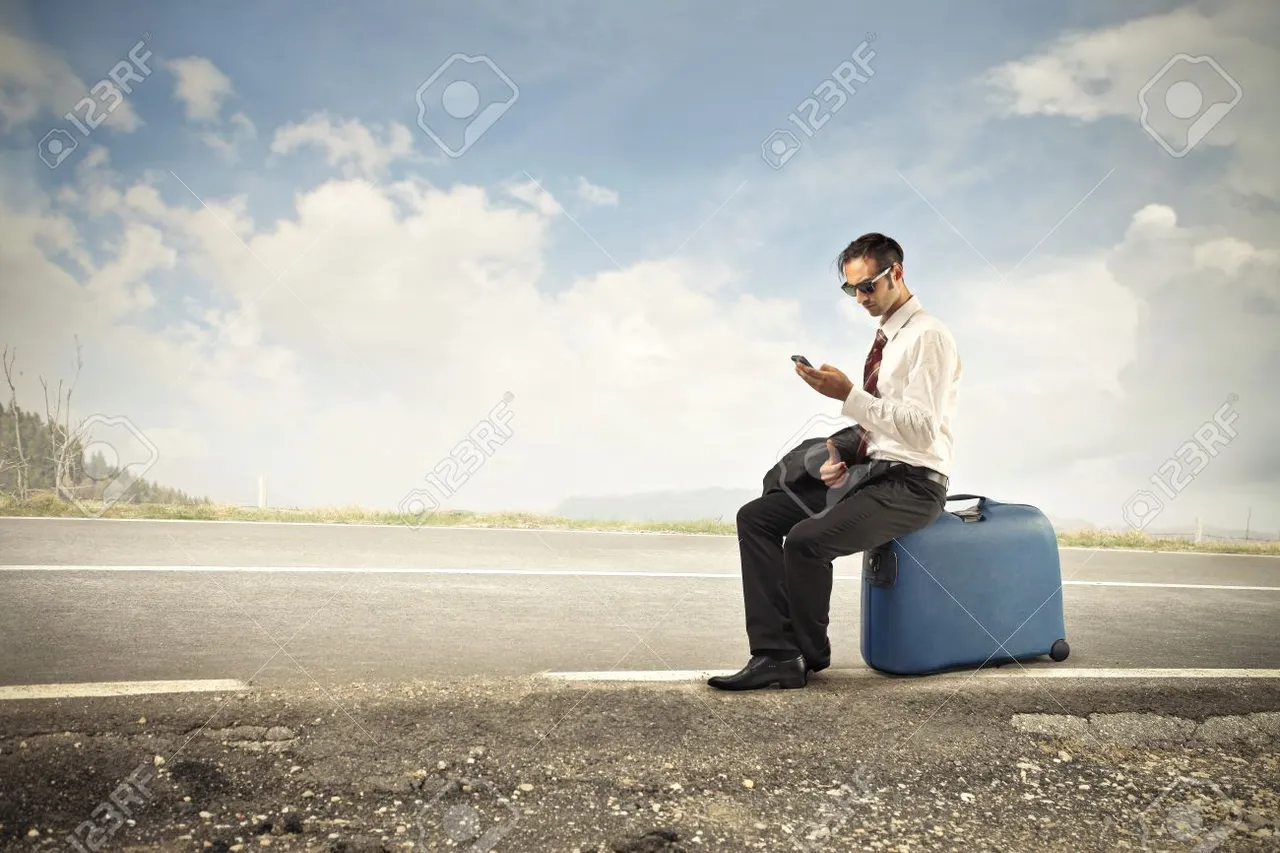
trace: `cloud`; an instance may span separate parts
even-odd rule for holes
[[[105,105],[116,104],[107,114],[105,125],[118,132],[132,132],[142,124],[126,96],[118,100],[110,96],[99,98],[90,89],[98,86],[98,79],[87,85],[61,57],[46,47],[0,28],[0,128],[7,132],[39,119],[59,120],[67,112],[77,108],[77,104],[87,98],[95,101],[95,115],[103,115]],[[107,75],[113,68],[102,68],[103,77],[111,86],[116,85]],[[134,74],[141,74],[142,70],[129,62]],[[146,58],[145,50],[138,55]],[[79,112],[82,121],[86,114]]]
[[[223,102],[233,91],[231,80],[207,58],[191,56],[172,60],[164,64],[176,75],[174,96],[184,103],[186,116],[189,121],[208,122],[217,120]]]
[[[1208,270],[1218,270],[1234,278],[1247,266],[1255,263],[1270,266],[1280,265],[1280,249],[1260,249],[1245,241],[1232,237],[1222,237],[1210,240],[1195,247],[1192,256],[1193,269],[1197,271]],[[1176,219],[1167,223],[1171,226],[1176,225]]]
[[[553,195],[538,180],[531,178],[526,181],[512,180],[502,185],[501,190],[508,195],[521,201],[531,206],[544,216],[556,216],[563,212],[563,208]]]
[[[617,191],[593,184],[584,177],[580,176],[578,181],[577,194],[579,198],[591,205],[598,206],[617,206],[619,202],[619,195]]]
[[[1035,495],[1076,491],[1086,516],[1102,524],[1120,524],[1123,501],[1137,489],[1152,487],[1150,479],[1235,394],[1239,434],[1199,477],[1189,478],[1184,463],[1171,489],[1191,488],[1197,497],[1171,505],[1169,515],[1190,524],[1193,506],[1213,506],[1242,515],[1248,500],[1275,501],[1280,452],[1272,438],[1280,428],[1280,410],[1273,391],[1280,346],[1273,332],[1280,315],[1276,284],[1280,255],[1209,226],[1182,226],[1173,208],[1153,203],[1136,211],[1118,244],[1091,256],[1063,258],[1040,257],[1019,283],[970,283],[961,287],[967,298],[955,325],[966,369],[957,453],[961,479],[986,483],[983,487],[1041,503]],[[1256,307],[1269,298],[1271,310]]]
[[[227,162],[235,162],[239,159],[242,147],[257,138],[257,132],[254,123],[242,112],[237,112],[228,119],[232,128],[201,132],[198,137]]]
[[[344,175],[376,176],[383,173],[392,162],[410,157],[413,152],[413,137],[407,127],[397,122],[391,122],[385,129],[378,125],[368,125],[356,120],[336,121],[326,113],[314,114],[304,122],[285,125],[276,131],[270,150],[277,154],[287,154],[303,146],[314,145],[324,150],[328,166],[341,168]],[[385,135],[385,141],[379,140],[378,135]]]
[[[650,262],[566,282],[550,297],[544,271],[551,217],[546,207],[508,201],[509,194],[461,184],[445,190],[414,179],[373,187],[364,179],[327,181],[299,194],[293,216],[256,227],[237,198],[168,203],[152,184],[114,178],[104,216],[117,219],[121,238],[97,244],[93,270],[73,276],[26,238],[5,263],[5,299],[29,306],[22,324],[6,322],[0,332],[27,352],[39,341],[56,341],[31,353],[43,370],[63,362],[72,329],[88,337],[91,381],[81,383],[82,405],[126,415],[144,431],[155,425],[183,434],[182,451],[167,456],[161,439],[155,479],[193,492],[236,497],[262,471],[270,475],[273,495],[285,501],[395,506],[509,390],[516,434],[456,500],[466,505],[549,507],[568,494],[620,483],[635,489],[720,484],[745,455],[748,482],[774,461],[775,445],[809,414],[812,391],[798,388],[786,358],[800,332],[794,304],[748,296],[723,301],[709,292],[738,273],[716,266]],[[67,246],[89,238],[56,207],[43,213],[5,209],[3,222],[17,234],[48,233]],[[718,364],[731,352],[734,368],[710,380],[689,378],[690,366]],[[801,405],[760,415],[761,392]],[[204,446],[220,465],[201,464],[186,448]],[[164,282],[186,281],[182,292],[160,296]],[[77,192],[105,192],[85,175]]]
[[[1248,0],[1206,1],[1101,29],[1071,32],[1054,40],[1038,53],[997,65],[985,77],[992,103],[1004,116],[1045,116],[1091,123],[1115,117],[1137,122],[1142,113],[1141,94],[1149,111],[1143,122],[1179,153],[1187,150],[1198,114],[1203,116],[1215,102],[1226,108],[1240,87],[1242,98],[1215,123],[1205,122],[1206,135],[1194,144],[1229,149],[1236,155],[1226,174],[1234,191],[1280,199],[1280,175],[1273,144],[1280,126],[1268,97],[1280,72],[1280,53],[1269,36],[1280,24],[1280,6]],[[1199,92],[1199,103],[1176,104],[1165,97],[1173,84],[1182,83],[1169,97]],[[1194,114],[1181,121],[1171,110],[1188,106]],[[1180,60],[1178,46],[1191,54]]]
[[[298,504],[352,503],[390,507],[446,459],[508,391],[515,433],[453,498],[452,506],[545,509],[570,494],[716,486],[754,487],[789,435],[812,416],[836,412],[795,381],[786,359],[803,340],[815,356],[848,370],[860,363],[871,328],[845,301],[837,304],[861,332],[814,333],[792,298],[764,299],[724,285],[742,281],[744,272],[713,261],[646,262],[554,284],[545,278],[554,208],[530,180],[494,190],[460,184],[446,189],[413,179],[376,186],[361,178],[325,181],[299,194],[292,215],[260,227],[239,197],[169,203],[155,183],[124,180],[101,158],[77,171],[76,193],[24,212],[0,207],[0,226],[15,237],[0,256],[6,304],[23,304],[23,322],[0,329],[46,375],[66,364],[72,330],[90,343],[80,400],[93,411],[130,416],[162,454],[150,478],[194,492],[249,502],[259,473],[268,475],[273,500]],[[1194,484],[1199,498],[1227,506],[1274,488],[1261,475],[1280,464],[1268,440],[1280,426],[1269,389],[1278,357],[1268,321],[1250,302],[1275,297],[1276,252],[1220,228],[1183,226],[1170,206],[1139,207],[1116,245],[1080,256],[1034,255],[1016,282],[990,278],[955,282],[960,304],[948,317],[966,366],[957,436],[956,489],[1052,506],[1103,523],[1118,523],[1122,504],[1234,392],[1240,401],[1239,437]],[[95,242],[74,216],[94,197],[97,220],[117,220],[119,236]],[[191,282],[181,293],[165,294],[163,282]],[[80,257],[82,270],[68,269],[59,257]]]
[[[186,119],[197,124],[196,138],[209,147],[225,162],[238,162],[243,146],[257,138],[257,130],[252,120],[242,110],[224,120],[221,115],[222,107],[227,98],[235,94],[231,80],[206,57],[186,57],[165,63],[176,76],[174,96],[184,103]]]
[[[153,183],[124,181],[103,163],[78,172],[77,197],[101,196],[100,217],[118,219],[119,237],[96,245],[89,267],[72,273],[56,260],[90,241],[60,204],[20,213],[4,208],[0,224],[17,237],[2,257],[7,301],[25,305],[22,325],[5,324],[4,335],[47,373],[66,361],[71,329],[90,342],[83,405],[132,418],[162,454],[151,478],[193,492],[249,502],[258,474],[268,475],[273,500],[298,504],[352,503],[390,507],[437,469],[508,391],[515,432],[451,500],[456,507],[547,509],[569,494],[754,485],[798,427],[815,415],[836,413],[791,374],[787,358],[803,340],[815,356],[848,370],[859,364],[871,332],[816,334],[791,298],[766,299],[729,288],[744,272],[715,262],[650,261],[550,285],[545,276],[553,213],[541,196],[514,198],[533,185],[440,188],[416,179],[373,186],[363,179],[330,180],[299,193],[293,214],[263,227],[249,219],[241,198],[207,198],[208,206],[166,202]],[[1280,424],[1269,394],[1278,349],[1265,329],[1276,317],[1249,311],[1248,300],[1275,297],[1276,252],[1218,228],[1183,226],[1169,207],[1151,204],[1136,211],[1117,245],[1082,256],[1035,255],[1016,282],[989,278],[955,284],[963,299],[948,317],[964,361],[955,482],[958,489],[1053,506],[1104,523],[1119,523],[1121,506],[1232,392],[1240,402],[1239,436],[1194,483],[1199,497],[1227,506],[1272,487],[1257,474],[1280,465],[1268,442]],[[166,296],[162,283],[176,279],[199,284]],[[1212,293],[1214,312],[1196,304]]]

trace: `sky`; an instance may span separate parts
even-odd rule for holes
[[[572,495],[758,486],[765,471],[799,439],[844,427],[839,402],[820,396],[792,372],[792,353],[859,375],[876,323],[839,290],[835,256],[860,233],[882,231],[902,243],[907,286],[954,333],[963,367],[951,488],[1110,526],[1249,526],[1280,536],[1280,334],[1280,181],[1274,87],[1280,71],[1280,7],[1240,0],[1188,3],[811,3],[784,14],[778,4],[587,4],[303,2],[91,6],[48,0],[0,4],[0,342],[17,355],[19,404],[42,409],[41,379],[71,381],[82,358],[71,410],[93,445],[148,479],[226,503],[255,504],[262,476],[272,506],[399,508],[424,491],[447,509],[546,511]]]

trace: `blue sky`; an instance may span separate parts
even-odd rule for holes
[[[1261,104],[1276,45],[1247,4],[1126,3],[808,4],[801,14],[775,4],[600,6],[574,2],[539,11],[495,1],[452,6],[403,2],[180,5],[141,1],[122,9],[56,2],[7,6],[0,27],[33,51],[2,69],[0,171],[16,217],[51,209],[66,217],[96,266],[117,257],[140,208],[114,201],[98,216],[85,203],[90,187],[151,185],[167,211],[145,222],[160,235],[134,270],[155,302],[83,329],[95,358],[85,405],[123,406],[175,444],[154,474],[223,500],[244,500],[257,470],[273,467],[282,502],[396,504],[396,457],[439,458],[503,385],[499,362],[529,371],[528,386],[568,396],[528,412],[534,426],[455,496],[456,506],[542,508],[569,493],[754,484],[791,425],[826,409],[786,371],[793,350],[857,373],[870,331],[837,291],[833,257],[857,234],[879,229],[905,244],[909,285],[956,332],[970,372],[956,465],[985,488],[1105,524],[1114,521],[1126,496],[1191,432],[1230,382],[1247,389],[1276,358],[1273,346],[1245,337],[1250,356],[1225,357],[1234,308],[1266,280],[1275,222],[1276,170],[1261,163],[1271,119]],[[1215,52],[1248,94],[1190,157],[1169,157],[1138,122],[1137,89],[1173,54]],[[445,157],[419,125],[415,89],[453,53],[488,56],[518,87],[519,99],[461,158]],[[154,71],[128,100],[137,128],[114,115],[57,169],[45,169],[31,151],[77,98],[33,84],[32,63],[68,71],[87,90],[145,34]],[[1201,339],[1209,382],[1167,370],[1162,328],[1178,328],[1167,300],[1194,271],[1162,262],[1227,237],[1247,243],[1247,263]],[[540,494],[520,484],[549,477],[536,461],[563,453],[553,436],[575,431],[605,437],[615,427],[686,444],[732,432],[743,445],[721,449],[719,473],[692,476],[687,457],[656,444],[633,447],[631,485],[582,472]],[[874,74],[780,170],[763,160],[760,143],[831,75],[871,32]],[[305,453],[346,442],[341,413],[379,404],[391,399],[404,436],[386,439],[388,459],[378,474],[308,475]],[[1168,519],[1206,513],[1234,488],[1280,523],[1277,497],[1238,446],[1171,506]],[[448,227],[376,231],[377,199],[413,207],[390,188],[483,189],[490,208],[434,212],[425,222],[466,224],[466,239],[439,237]],[[615,385],[618,399],[660,404],[662,383],[682,383],[685,411],[669,429],[654,409],[597,417],[597,383]],[[189,84],[209,86],[211,68],[230,83],[207,120],[188,114],[174,60],[188,61]],[[571,381],[530,349],[542,331],[599,370]],[[315,434],[308,445],[258,421],[263,407],[310,411]],[[1159,235],[1167,252],[1151,254],[1130,223],[1150,204],[1177,211]],[[22,292],[9,286],[3,331],[14,340],[33,333]],[[253,317],[254,339],[242,343],[207,319],[210,308]],[[199,365],[175,379],[159,367],[197,338],[208,346]],[[338,125],[371,132],[367,159],[341,158]],[[272,278],[252,257],[279,273],[299,257],[296,298],[280,286],[254,304]],[[65,369],[65,353],[40,336],[32,371]],[[93,293],[88,272],[52,249],[43,258]],[[628,341],[664,365],[651,377],[625,359]],[[574,193],[581,178],[616,195],[617,203],[594,204]],[[562,343],[606,315],[605,344]],[[618,288],[651,289],[653,304],[633,309]],[[357,306],[344,300],[382,286],[394,297]],[[485,270],[476,296],[459,285],[476,269]],[[775,321],[749,312],[757,300],[772,300]],[[315,141],[274,152],[291,131]],[[1256,424],[1275,418],[1275,403],[1257,403]],[[320,281],[346,262],[354,269],[343,281]],[[530,196],[529,175],[556,200]],[[325,331],[291,327],[309,314]],[[39,111],[19,111],[25,86]],[[420,269],[412,264],[415,240],[425,240]],[[39,257],[5,260],[28,271]],[[1088,344],[1078,372],[1064,368]],[[406,341],[420,335],[421,365]],[[780,373],[758,377],[772,358]]]
[[[1116,163],[1105,155],[1116,144],[1149,149],[1137,126],[1057,129],[1048,122],[985,128],[948,140],[948,125],[925,127],[920,115],[967,111],[982,97],[969,82],[1001,58],[1026,54],[1067,27],[1101,27],[1121,19],[1111,4],[979,4],[964,6],[819,3],[797,17],[781,18],[776,4],[745,4],[733,12],[675,4],[600,11],[590,4],[567,4],[554,20],[529,24],[513,5],[335,4],[231,4],[204,8],[142,2],[121,10],[56,3],[32,5],[23,35],[49,43],[87,81],[120,59],[144,32],[157,61],[191,55],[206,57],[234,81],[238,92],[229,104],[266,129],[321,111],[368,123],[402,122],[414,132],[425,157],[436,155],[416,126],[415,88],[446,58],[456,52],[489,56],[521,88],[518,103],[467,157],[430,164],[397,164],[389,175],[424,174],[434,181],[488,184],[528,173],[553,181],[580,173],[618,191],[628,202],[581,223],[623,264],[676,248],[738,188],[764,204],[796,193],[785,171],[774,174],[760,159],[759,143],[776,127],[795,129],[785,118],[869,32],[877,36],[870,80],[796,156],[835,155],[873,140],[894,150],[893,161],[869,155],[866,180],[837,179],[794,226],[779,225],[766,252],[785,270],[829,260],[852,230],[898,226],[928,230],[911,242],[915,252],[973,253],[904,183],[880,192],[880,182],[931,162],[940,146],[956,146],[957,171],[982,167],[978,185],[998,192],[949,191],[936,180],[917,185],[1000,270],[1010,268],[1059,218],[1026,215],[1026,210],[1066,213]],[[209,162],[207,147],[183,134],[184,122],[169,86],[140,86],[133,101],[147,128],[110,149],[119,170],[172,169],[202,196],[245,191],[255,218],[287,214],[296,188],[330,172],[316,156],[272,159],[265,133],[243,155],[263,168],[235,168]],[[560,272],[575,273],[613,264],[585,236],[556,247]],[[1114,233],[1126,217],[1083,217],[1055,233],[1054,248],[1090,244],[1090,224]],[[1014,192],[1034,184],[1035,202],[1015,201]],[[717,219],[708,235],[730,230],[733,218]]]
[[[978,4],[970,7],[815,4],[802,17],[781,18],[776,4],[739,5],[733,14],[673,4],[601,11],[591,4],[567,4],[558,21],[522,25],[515,5],[333,4],[229,4],[205,8],[141,2],[121,11],[52,2],[33,6],[26,35],[49,43],[87,81],[115,63],[144,32],[157,59],[204,55],[236,83],[237,94],[228,104],[267,129],[321,111],[369,123],[401,122],[414,131],[426,157],[435,153],[416,127],[415,89],[444,59],[456,52],[489,56],[521,87],[517,105],[469,156],[431,165],[401,164],[389,174],[426,173],[433,181],[489,184],[528,172],[553,179],[582,173],[622,193],[628,204],[596,215],[588,230],[623,263],[675,248],[745,180],[745,191],[766,199],[791,193],[785,172],[774,174],[760,161],[759,144],[775,126],[796,130],[785,118],[872,31],[875,75],[800,154],[834,154],[865,139],[893,146],[904,170],[929,161],[946,136],[912,123],[918,114],[948,108],[951,98],[979,98],[965,82],[991,67],[993,58],[1019,56],[1067,26],[1097,26],[1117,20],[1109,4]],[[272,217],[287,212],[296,187],[329,172],[314,155],[247,170],[210,164],[205,147],[183,135],[183,117],[168,86],[140,86],[133,102],[148,127],[110,150],[117,169],[173,169],[203,195],[245,191],[255,216]],[[1008,128],[984,130],[964,147],[998,149],[1004,163],[985,179],[1007,191],[1039,178],[1037,207],[1066,212],[1110,167],[1079,157],[1082,143],[1105,145],[1107,133],[1091,139],[1023,127],[1011,139]],[[933,214],[903,185],[887,195],[842,179],[801,227],[784,229],[777,237],[789,244],[813,234],[803,247],[828,257],[863,216],[929,219]],[[936,199],[960,230],[983,230],[981,249],[998,266],[1013,263],[1057,220],[1032,219],[996,199],[961,193]],[[1042,174],[1043,158],[1017,158],[1027,140],[1070,151],[1053,175]],[[264,135],[244,150],[250,162],[268,158],[270,138]],[[954,250],[955,236],[939,220],[933,241]],[[585,253],[583,264],[610,263],[583,237]],[[888,163],[870,159],[866,168],[884,178]],[[575,18],[592,12],[597,24],[583,27]]]

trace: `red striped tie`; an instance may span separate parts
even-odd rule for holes
[[[870,395],[878,397],[878,375],[884,348],[887,338],[882,330],[878,329],[873,345],[867,357],[864,368],[863,387]],[[869,441],[869,433],[864,427],[861,434],[858,450],[858,461],[866,459]]]

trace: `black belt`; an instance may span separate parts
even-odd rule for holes
[[[873,460],[869,467],[868,476],[876,476],[892,469],[902,469],[902,473],[909,473],[941,485],[945,489],[949,488],[949,478],[941,473],[927,467],[913,465],[899,461],[891,460]]]

